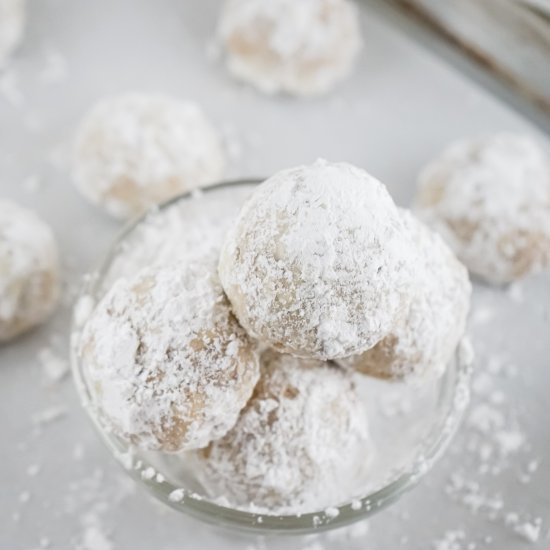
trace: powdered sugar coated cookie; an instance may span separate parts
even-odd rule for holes
[[[129,442],[142,448],[170,452],[203,447],[214,439],[221,437],[235,424],[238,414],[249,398],[258,378],[258,362],[254,344],[234,318],[215,274],[215,258],[163,267],[146,268],[131,279],[120,279],[101,301],[85,325],[79,348],[84,373],[89,385],[93,404],[104,426]]]
[[[333,365],[313,360],[304,360],[268,351],[262,355],[260,380],[251,399],[241,414],[236,426],[222,439],[195,454],[196,474],[212,497],[223,496],[234,506],[254,506],[282,513],[286,507],[295,513],[319,510],[327,506],[333,506],[348,498],[368,468],[373,452],[368,430],[366,412],[356,393],[352,378],[349,374]]]
[[[196,104],[160,95],[149,95],[141,93],[129,93],[102,100],[94,106],[81,123],[76,140],[74,167],[75,183],[84,196],[92,202],[101,206],[114,217],[125,218],[139,214],[154,204],[165,201],[178,194],[216,181],[221,177],[225,163],[224,156],[217,133]]]
[[[419,252],[411,303],[407,311],[386,337],[372,348],[360,355],[338,361],[342,365],[350,367],[366,374],[384,378],[402,378],[412,376],[438,376],[443,373],[464,333],[470,300],[471,289],[466,268],[458,261],[452,252],[439,236],[414,217],[409,211],[401,210],[406,228]]]
[[[51,229],[32,212],[8,200],[0,200],[0,342],[13,338],[44,321],[51,313],[58,301],[60,285],[59,260],[57,245]]]
[[[229,0],[225,5],[221,15],[218,32],[221,41],[225,47],[228,67],[232,74],[266,93],[284,92],[302,96],[325,93],[350,72],[361,44],[357,10],[349,0],[236,0]]]
[[[441,233],[458,257],[473,273],[490,282],[497,284],[510,282],[540,270],[550,263],[550,168],[548,160],[538,145],[528,137],[510,134],[499,134],[489,137],[458,142],[452,145],[424,169],[420,176],[416,204],[419,215]]]
[[[396,207],[383,185],[364,171],[347,164],[318,161],[313,164],[281,171],[260,185],[245,204],[222,249],[219,266],[220,278],[237,317],[250,334],[277,350],[303,357],[331,359],[359,353],[373,346],[387,334],[407,303],[412,263],[411,246]]]

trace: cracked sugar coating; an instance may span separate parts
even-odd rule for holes
[[[250,334],[279,351],[307,358],[331,359],[363,352],[385,337],[406,305],[411,277],[411,245],[398,212],[384,185],[362,170],[345,163],[330,163],[320,160],[311,165],[281,171],[257,187],[242,209],[240,215],[225,241],[220,255],[219,274],[224,288],[241,323]]]
[[[489,137],[458,142],[452,145],[424,169],[420,176],[416,204],[419,215],[429,224],[439,231],[460,259],[473,273],[490,282],[497,284],[510,282],[539,271],[550,263],[550,165],[539,146],[528,137],[510,134],[499,134]]]
[[[226,50],[228,70],[236,77],[253,85],[264,93],[284,92],[303,96],[324,93],[349,74],[361,45],[361,40],[357,10],[353,4],[346,0],[237,0],[229,0],[225,5],[219,22],[218,35]]]
[[[470,301],[471,289],[467,271],[440,237],[412,215],[409,211],[401,210],[402,215],[406,228],[419,251],[419,260],[415,273],[416,283],[412,293],[413,297],[408,311],[398,322],[390,334],[372,348],[360,355],[338,361],[341,365],[355,369],[365,374],[385,378],[401,378],[409,376],[437,376],[441,375],[456,349],[459,342],[464,333]]]
[[[350,373],[329,364],[314,360],[306,360],[278,354],[270,350],[262,355],[260,380],[234,428],[222,439],[197,452],[195,458],[197,476],[211,497],[225,497],[232,506],[254,506],[282,513],[284,509],[297,513],[318,510],[347,501],[367,471],[373,451],[369,437],[366,410],[358,397]]]
[[[25,0],[0,0],[0,67],[4,64],[13,51],[19,44],[23,34],[25,22]]]
[[[58,249],[54,236],[50,228],[32,212],[10,201],[0,199],[0,342],[10,340],[44,321],[52,312],[58,302],[60,282]]]
[[[258,360],[254,344],[234,318],[215,274],[215,261],[214,257],[162,268],[145,268],[132,279],[120,279],[98,305],[85,326],[79,348],[84,373],[92,395],[92,401],[104,426],[129,442],[145,449],[172,452],[203,447],[213,440],[222,437],[236,422],[239,412],[248,400],[259,376]]]
[[[141,213],[149,207],[191,189],[217,181],[222,175],[225,163],[221,143],[215,130],[196,104],[160,95],[150,95],[139,93],[129,93],[102,100],[94,106],[82,122],[77,135],[74,160],[74,178],[77,186],[84,196],[117,218],[127,218]]]

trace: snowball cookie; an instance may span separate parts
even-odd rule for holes
[[[130,93],[99,101],[83,120],[77,134],[74,163],[74,179],[81,193],[92,202],[101,206],[116,218],[126,218],[139,214],[151,206],[196,187],[215,182],[221,177],[224,166],[224,156],[218,135],[196,104],[158,95]]]
[[[384,185],[362,170],[348,164],[319,160],[313,164],[281,171],[257,187],[245,205],[222,247],[219,269],[222,284],[242,325],[254,336],[277,350],[308,358],[333,359],[363,352],[386,336],[406,304],[411,274],[411,245],[398,212]]]
[[[490,282],[497,284],[510,282],[540,270],[550,262],[550,167],[541,150],[531,139],[520,135],[498,134],[490,137],[459,142],[452,145],[424,169],[420,176],[416,204],[420,216],[440,232],[459,258],[473,273]]]
[[[58,302],[60,287],[60,275],[58,249],[54,236],[50,228],[32,212],[19,206],[11,201],[0,199],[0,343],[13,338],[44,321],[52,312]]]
[[[21,41],[25,22],[25,0],[0,0],[0,67],[4,65],[8,58]]]
[[[295,513],[322,509],[328,506],[339,504],[353,494],[359,480],[363,479],[373,453],[368,431],[366,411],[357,394],[351,376],[342,369],[320,361],[299,359],[267,350],[262,356],[260,380],[250,400],[233,429],[223,438],[197,453],[195,473],[211,497],[224,497],[234,506],[257,506],[270,509],[290,508]]]
[[[439,376],[443,373],[464,333],[470,301],[471,287],[466,269],[456,258],[453,253],[438,235],[423,224],[408,211],[402,210],[402,215],[406,228],[419,251],[419,259],[416,271],[416,282],[412,295],[412,300],[407,312],[397,323],[388,336],[363,354],[339,361],[341,365],[351,367],[365,374],[385,378],[402,378],[408,376]]]
[[[128,442],[144,449],[172,452],[203,447],[212,440],[223,436],[236,422],[239,412],[248,401],[259,375],[259,366],[254,344],[234,318],[215,274],[215,262],[199,262],[159,268],[146,268],[130,279],[119,279],[95,309],[84,328],[79,348],[84,373],[92,395],[92,402],[103,425]]]
[[[324,93],[349,74],[361,44],[358,15],[354,5],[347,0],[228,0],[222,12],[218,29],[219,38],[226,50],[228,70],[236,77],[253,85],[264,93],[284,92],[302,96]]]

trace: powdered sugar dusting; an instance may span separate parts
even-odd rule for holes
[[[224,167],[224,155],[216,132],[197,105],[163,96],[130,93],[99,101],[83,121],[77,135],[74,162],[75,181],[82,194],[94,203],[103,206],[113,217],[124,218],[138,214],[154,204],[201,185],[212,183],[220,178]]]
[[[118,246],[113,263],[109,265],[105,278],[98,281],[100,294],[106,291],[120,278],[132,279],[137,271],[149,266],[165,266],[172,261],[188,262],[190,257],[206,254],[217,255],[222,241],[238,212],[243,201],[251,192],[250,185],[239,185],[204,192],[148,215]],[[440,406],[440,388],[435,381],[423,386],[422,391],[407,384],[386,385],[377,379],[346,373],[355,379],[358,395],[368,409],[372,442],[368,442],[370,449],[376,448],[378,452],[370,454],[369,474],[363,482],[355,484],[342,499],[353,502],[354,511],[374,509],[380,503],[355,499],[378,489],[401,474],[410,472],[411,466],[421,454],[423,458],[423,471],[431,464],[424,459],[435,427],[436,413]],[[162,482],[175,490],[182,490],[184,507],[187,500],[208,500],[197,482],[194,469],[181,454],[169,454],[161,452],[146,452],[129,446],[131,452],[120,455],[126,467],[148,478],[151,466],[157,474],[146,483],[156,483],[158,473],[162,472]],[[383,397],[390,388],[404,413],[387,416],[381,411],[378,396]],[[325,514],[328,505],[330,514],[335,503],[329,502],[317,510],[315,525],[339,521],[339,516],[333,520]],[[271,510],[248,503],[239,507],[249,512],[273,515]],[[92,298],[86,297],[80,321],[85,320],[89,312]],[[233,507],[232,501],[223,496],[213,500],[215,504]],[[456,420],[454,411],[445,424],[451,432]],[[299,513],[299,509],[287,508],[289,514]],[[444,382],[446,388],[452,377]],[[118,448],[119,440],[115,439]]]
[[[364,373],[385,378],[426,375],[435,376],[441,375],[456,349],[458,344],[464,333],[470,299],[471,289],[466,269],[457,260],[439,236],[427,228],[408,211],[402,210],[401,214],[405,227],[418,251],[418,262],[415,272],[415,283],[412,300],[407,312],[391,331],[389,335],[371,349],[359,356],[338,361],[345,366],[354,368]]]
[[[216,277],[214,258],[202,258],[194,263],[179,264],[161,269],[149,268],[130,279],[120,279],[99,304],[84,328],[79,350],[94,403],[103,422],[120,436],[144,448],[168,451],[203,447],[213,439],[223,436],[233,425],[240,410],[249,398],[258,376],[258,368],[254,345],[233,317]]]
[[[366,472],[373,452],[368,434],[366,413],[354,389],[352,377],[334,366],[280,355],[266,351],[262,357],[262,376],[253,396],[236,425],[222,440],[215,442],[196,456],[198,476],[213,497],[223,495],[228,498],[233,506],[254,506],[259,509],[266,508],[271,515],[289,509],[294,513],[317,510],[327,505],[326,516],[335,518],[339,512],[334,505],[346,498]]]
[[[357,13],[353,4],[347,0],[271,0],[267,2],[260,0],[229,0],[225,5],[220,18],[218,36],[226,48],[228,68],[233,75],[253,85],[265,93],[286,92],[304,96],[326,92],[349,73],[360,48],[361,42]]]
[[[183,200],[161,211],[149,214],[136,230],[130,241],[122,243],[113,262],[105,276],[101,291],[106,292],[120,277],[130,277],[141,269],[151,265],[162,266],[199,255],[218,254],[225,236],[237,216],[242,205],[252,191],[252,186],[245,184],[218,189],[214,192],[194,197],[190,200]],[[80,317],[85,318],[90,308],[90,299],[86,298],[81,304]]]
[[[222,284],[242,325],[255,337],[268,343],[277,350],[305,357],[330,358],[344,357],[371,347],[387,334],[406,303],[411,281],[411,247],[397,210],[384,186],[365,172],[350,165],[319,160],[314,164],[281,171],[260,185],[244,206],[222,249],[219,268]]]
[[[51,313],[57,302],[59,295],[59,263],[57,245],[51,229],[31,211],[27,210],[8,200],[0,200],[0,270],[2,274],[0,278],[0,341],[8,340],[45,320]]]
[[[506,283],[540,270],[550,262],[550,164],[537,144],[527,137],[509,134],[498,134],[490,137],[458,142],[450,146],[441,156],[426,167],[420,176],[417,203],[420,215],[438,230],[460,258],[472,272],[493,283]]]

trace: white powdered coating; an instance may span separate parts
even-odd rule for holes
[[[218,255],[225,237],[237,217],[244,202],[250,195],[255,186],[243,184],[207,191],[179,201],[161,210],[151,212],[122,245],[105,276],[101,291],[106,292],[120,277],[130,277],[138,271],[149,266],[161,266],[209,254]]]
[[[25,0],[0,0],[0,67],[4,64],[13,51],[19,44],[23,34],[25,22]]]
[[[471,288],[466,268],[461,264],[441,238],[412,215],[409,211],[400,210],[405,226],[418,250],[418,261],[415,271],[416,284],[411,292],[412,300],[407,312],[385,338],[375,346],[361,355],[338,361],[342,365],[353,368],[365,374],[386,378],[401,378],[411,376],[440,376],[444,371],[464,333],[470,304]]]
[[[506,283],[539,271],[550,263],[550,165],[539,146],[528,137],[510,134],[497,134],[489,137],[462,141],[452,145],[424,169],[420,176],[416,204],[421,217],[439,231],[460,259],[473,273],[492,283]]]
[[[344,357],[365,351],[386,336],[407,304],[412,262],[411,246],[396,208],[384,185],[362,170],[345,163],[330,163],[320,160],[313,164],[281,171],[260,185],[245,204],[235,225],[228,235],[221,252],[219,268],[220,279],[237,317],[250,334],[277,350],[298,356],[325,359]]]
[[[255,346],[233,316],[215,273],[216,258],[209,256],[196,261],[159,268],[147,268],[131,279],[120,279],[101,301],[85,326],[79,348],[84,371],[98,415],[104,425],[126,440],[141,448],[171,452],[204,447],[212,440],[223,436],[236,422],[239,412],[248,400],[257,381],[259,369]]]
[[[303,96],[324,93],[349,74],[361,45],[361,40],[357,10],[349,0],[269,0],[228,0],[225,5],[219,22],[218,35],[227,52],[227,67],[234,76],[251,84],[263,92],[269,94],[283,92]]]
[[[54,236],[50,228],[32,212],[10,201],[0,199],[0,342],[9,340],[44,321],[52,312],[58,300],[60,279],[58,250]]]
[[[294,514],[321,510],[349,499],[367,471],[373,451],[368,432],[366,411],[356,392],[351,375],[333,365],[317,361],[299,359],[267,350],[262,356],[260,380],[251,399],[242,413],[237,424],[223,439],[214,442],[206,449],[197,452],[195,458],[197,476],[212,498],[224,496],[234,507],[258,507],[272,513],[284,513],[285,509]]]
[[[118,218],[126,218],[140,213],[155,204],[166,200],[182,192],[214,182],[221,177],[224,167],[224,156],[218,135],[196,104],[154,94],[129,93],[102,100],[96,104],[84,119],[78,131],[74,156],[74,177],[77,186],[84,196],[94,203],[102,206],[112,215]]]

